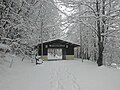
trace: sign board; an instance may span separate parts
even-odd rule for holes
[[[49,47],[54,48],[54,47],[59,48],[60,47],[64,48],[66,46],[64,45],[49,45]]]

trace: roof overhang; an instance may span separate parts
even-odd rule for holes
[[[79,47],[80,45],[72,42],[70,41],[65,40],[61,39],[53,39],[55,40],[44,41],[43,44],[47,45],[54,44],[69,45],[70,45],[74,47]],[[41,45],[41,43],[39,44],[37,45]]]

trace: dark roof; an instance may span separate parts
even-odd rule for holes
[[[51,40],[43,42],[43,44],[56,44],[54,43],[59,44],[57,43],[64,45],[62,44],[66,44],[76,47],[81,45],[77,44],[76,44],[72,42],[66,40],[58,39],[53,39],[55,40]],[[40,44],[39,43],[39,45],[40,45]]]

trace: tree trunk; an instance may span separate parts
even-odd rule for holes
[[[96,0],[96,5],[97,15],[98,19],[97,20],[97,24],[98,36],[97,34],[98,38],[98,58],[97,62],[98,66],[102,66],[103,64],[103,52],[104,48],[103,47],[103,43],[101,33],[101,23],[99,17],[100,19],[100,7],[99,3],[100,5],[99,0]]]
[[[101,23],[99,18],[97,21],[98,35],[98,51],[99,49],[98,55],[99,53],[97,62],[98,66],[102,66],[103,64],[103,58],[104,44],[103,46],[104,39],[104,35],[102,35],[105,31],[105,16],[104,18],[105,14],[105,2],[107,1],[103,0],[102,1],[102,17],[100,17],[100,9],[99,5],[100,7],[99,2],[100,1],[96,0],[98,2],[96,2],[97,16],[100,18],[102,18],[102,22]],[[101,35],[101,33],[102,33],[102,34]]]
[[[100,20],[97,21],[98,34],[98,58],[97,62],[98,66],[102,66],[103,64],[103,52],[104,48],[103,47],[103,43],[101,39],[101,33],[100,28],[101,30],[100,25]]]
[[[102,66],[103,64],[103,53],[104,47],[103,46],[103,42],[100,42],[99,40],[98,45],[98,50],[99,50],[98,54],[99,54],[97,62],[98,66]]]

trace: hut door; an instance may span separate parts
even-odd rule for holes
[[[62,59],[62,49],[50,48],[48,50],[48,60],[53,59],[54,60],[58,60]]]

